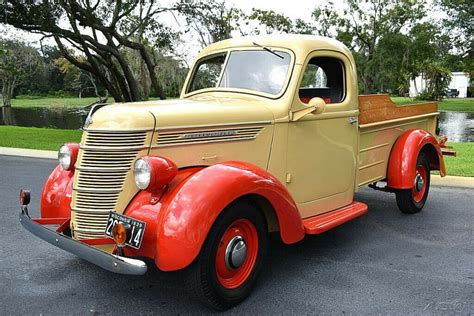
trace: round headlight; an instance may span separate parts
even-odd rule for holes
[[[59,163],[64,170],[69,170],[69,169],[71,166],[71,152],[70,148],[66,145],[62,145],[59,150],[58,155],[58,159]]]
[[[138,188],[142,190],[143,190],[147,189],[150,183],[151,177],[151,168],[146,159],[140,158],[135,161],[135,162],[133,171],[134,175],[135,182]]]
[[[60,165],[64,170],[68,171],[73,169],[77,159],[79,149],[79,145],[76,143],[67,143],[63,145],[59,148],[58,155],[58,160]]]

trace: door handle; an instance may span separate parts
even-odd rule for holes
[[[348,119],[350,124],[354,124],[358,122],[358,118],[356,117],[349,117],[349,119]]]

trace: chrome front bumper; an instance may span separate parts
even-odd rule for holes
[[[104,269],[115,273],[131,275],[142,275],[146,273],[147,269],[146,263],[140,260],[110,254],[75,240],[69,237],[49,229],[31,219],[26,210],[22,210],[19,216],[21,225],[33,234],[53,245],[67,251]]]

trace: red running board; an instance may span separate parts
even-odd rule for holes
[[[320,215],[304,219],[303,218],[303,223],[305,230],[305,234],[320,234],[353,219],[363,215],[368,212],[368,208],[366,204],[360,202],[354,201],[354,202],[342,208]]]

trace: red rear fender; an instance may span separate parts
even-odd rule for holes
[[[443,157],[438,143],[435,137],[427,131],[420,129],[413,129],[407,131],[398,138],[393,147],[390,155],[387,173],[387,181],[388,187],[396,189],[409,189],[413,187],[413,180],[415,177],[415,173],[417,158],[421,151],[425,152],[430,161],[430,166],[432,170],[439,170],[441,176],[445,176],[445,166]]]

